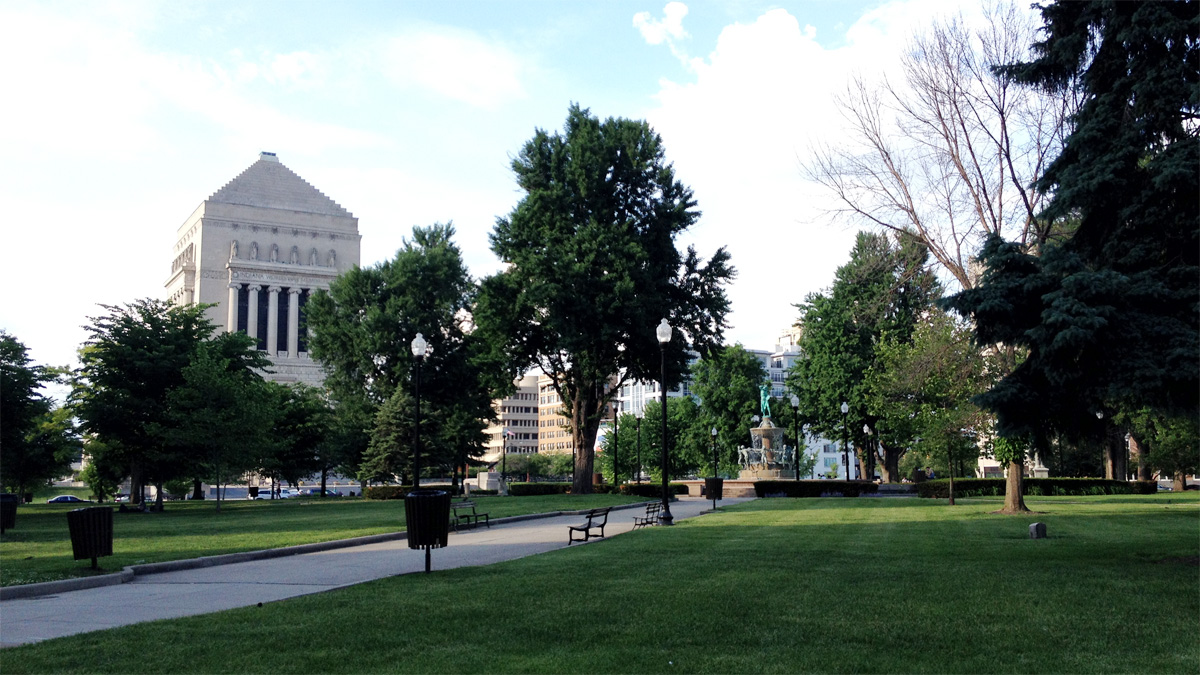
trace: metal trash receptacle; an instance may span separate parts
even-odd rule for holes
[[[430,572],[430,549],[448,546],[450,509],[451,497],[449,492],[441,490],[422,489],[410,492],[405,496],[406,528],[408,547],[412,549],[425,548],[426,572]]]
[[[112,556],[113,544],[113,509],[109,507],[92,507],[72,510],[67,513],[69,531],[75,560],[91,559],[93,569],[97,569],[97,557]]]
[[[17,494],[3,493],[0,496],[0,533],[15,527],[17,508],[21,500]]]

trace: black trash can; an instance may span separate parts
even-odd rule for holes
[[[451,498],[449,492],[441,490],[423,489],[409,492],[405,498],[407,542],[410,549],[425,548],[426,573],[430,571],[430,549],[448,546],[450,508]]]
[[[17,508],[21,498],[16,494],[4,493],[0,495],[0,533],[15,527]]]
[[[704,479],[705,481],[705,491],[709,499],[713,501],[713,507],[716,508],[715,501],[723,499],[723,478],[715,477],[708,477]]]
[[[97,569],[97,557],[112,556],[113,536],[113,511],[111,507],[92,507],[68,511],[67,516],[70,536],[75,560],[91,559],[93,569]]]

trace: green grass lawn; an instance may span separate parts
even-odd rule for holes
[[[17,527],[0,535],[0,585],[9,586],[119,571],[126,565],[166,561],[342,539],[404,530],[405,515],[402,500],[382,501],[341,498],[296,498],[285,500],[246,500],[222,501],[222,513],[216,514],[214,501],[168,502],[163,513],[114,513],[114,556],[99,559],[100,571],[90,570],[90,561],[73,561],[65,513],[84,505],[35,503],[18,507]],[[477,510],[496,518],[522,514],[581,509],[643,501],[639,498],[614,495],[555,495],[530,497],[476,497]]]
[[[272,652],[298,672],[573,672],[585,673],[796,672],[1196,672],[1200,663],[1200,502],[1191,496],[1029,498],[1036,516],[996,516],[997,499],[963,499],[957,508],[930,500],[860,499],[757,500],[667,528],[650,528],[603,541],[485,567],[395,577],[327,593],[211,615],[139,625],[4,650],[5,672],[126,672],[137,662],[162,672],[274,672],[278,659],[245,656]],[[1028,524],[1046,522],[1050,539],[1029,540]]]

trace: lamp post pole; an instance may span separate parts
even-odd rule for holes
[[[614,399],[613,404],[613,449],[614,477],[613,479],[614,487],[619,487],[618,442],[618,415],[619,401]]]
[[[875,452],[875,443],[872,432],[868,424],[864,424],[863,427],[864,435],[866,439],[866,448],[868,453],[872,453]],[[872,481],[875,479],[873,473],[867,477],[864,472],[867,467],[863,462],[861,457],[859,463],[861,469],[860,474],[860,479]]]
[[[414,476],[413,485],[414,489],[419,488],[420,474],[421,467],[420,462],[420,427],[421,423],[420,402],[420,388],[422,363],[427,350],[428,345],[421,333],[417,333],[411,344],[411,349],[415,359],[415,387],[416,409],[414,433]]]
[[[660,517],[660,525],[673,526],[673,518],[669,506],[668,483],[667,413],[667,397],[665,375],[665,347],[671,340],[672,328],[664,317],[656,330],[656,335],[660,348],[660,367],[661,415],[662,419],[661,430],[661,439],[662,509]]]
[[[713,452],[713,485],[717,482],[715,479],[719,478],[718,473],[718,462],[717,441],[718,431],[715,426],[711,428],[711,432]],[[717,500],[716,490],[711,490],[710,497],[712,501],[712,510],[716,511],[716,498]]]
[[[796,394],[792,394],[790,398],[791,406],[793,410],[793,426],[795,443],[794,452],[794,464],[795,480],[799,482],[800,478],[799,468],[800,464],[800,443],[798,417],[799,399]]]
[[[642,465],[640,451],[640,422],[644,413],[643,411],[639,411],[635,416],[637,463],[636,482],[639,486],[641,482]]]
[[[848,403],[843,401],[840,407],[842,416],[843,446],[843,458],[846,474],[846,481],[851,480],[850,475],[850,468],[848,460],[848,432],[846,419],[849,409]]]

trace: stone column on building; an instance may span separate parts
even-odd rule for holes
[[[269,293],[268,300],[267,351],[269,355],[275,356],[277,352],[278,334],[278,297],[281,287],[277,286],[271,286],[267,289]]]
[[[247,336],[256,339],[258,338],[258,311],[259,293],[262,287],[257,284],[250,284],[248,288]]]
[[[230,282],[229,289],[227,307],[227,332],[231,333],[237,331],[238,307],[238,293],[242,284]]]
[[[289,297],[288,331],[287,344],[287,353],[289,358],[298,358],[298,334],[299,324],[298,320],[299,308],[299,296],[302,290],[296,287],[292,287],[288,289]]]
[[[194,290],[190,288],[184,288],[183,299],[185,305],[190,305],[194,304]]]

